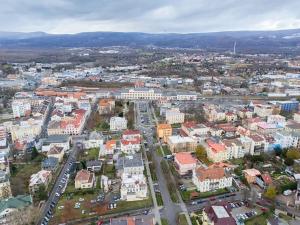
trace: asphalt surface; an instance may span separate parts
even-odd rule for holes
[[[163,207],[160,211],[161,218],[166,218],[170,224],[177,224],[177,217],[178,213],[182,213],[183,211],[181,207],[180,203],[175,203],[171,200],[166,181],[164,178],[164,175],[162,171],[160,162],[164,159],[156,154],[156,146],[158,146],[155,139],[153,137],[156,126],[155,121],[153,121],[151,109],[148,101],[135,101],[136,105],[137,105],[138,115],[136,119],[136,128],[140,130],[143,134],[147,143],[149,150],[152,155],[152,162],[155,166],[156,170],[156,175],[158,179],[154,189],[158,189],[160,192],[164,203]]]
[[[153,208],[155,219],[155,221],[160,225],[161,225],[161,219],[159,211],[159,208],[157,204],[157,201],[154,189],[153,181],[151,175],[151,174],[149,166],[149,162],[146,154],[144,150],[143,152],[144,154],[146,171],[148,176],[149,186],[153,201],[154,205],[154,210]],[[149,123],[151,121],[145,117],[141,114],[141,108],[143,108],[143,103],[141,106],[138,102],[136,103],[135,104],[135,122],[136,128],[137,128],[143,133],[148,134],[149,132],[148,130],[149,128],[143,125],[141,121],[142,117],[145,124],[145,122]],[[151,138],[147,138],[147,143],[148,141],[147,147],[149,144],[149,142],[153,142]],[[146,149],[145,142],[143,142],[144,146],[145,151]]]
[[[74,139],[73,137],[74,146],[69,150],[69,154],[67,160],[63,166],[61,170],[59,175],[55,181],[55,183],[52,190],[49,195],[48,199],[44,205],[44,209],[41,215],[41,221],[37,224],[48,224],[52,216],[51,216],[59,200],[63,190],[66,185],[67,185],[68,181],[68,173],[69,175],[73,164],[76,160],[77,155],[80,149],[76,147],[76,143],[78,142],[78,140],[76,141],[76,136]],[[82,137],[77,138],[79,141]],[[65,182],[62,181],[65,180]],[[59,195],[56,194],[58,193]]]

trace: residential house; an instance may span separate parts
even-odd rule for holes
[[[64,151],[63,147],[54,146],[47,152],[47,156],[50,157],[52,157],[57,158],[59,162],[62,162],[64,155]]]
[[[142,155],[141,153],[135,153],[137,154],[127,155],[119,158],[117,162],[117,175],[121,177],[123,173],[130,174],[143,174],[144,169],[144,165]]]
[[[225,120],[228,122],[233,122],[237,120],[237,115],[235,113],[231,112],[227,112],[226,114],[225,112]]]
[[[273,183],[272,179],[269,173],[264,173],[264,174],[256,176],[256,181],[255,181],[257,185],[261,187],[262,189],[266,189],[267,187]]]
[[[47,170],[42,170],[35,174],[33,174],[31,175],[29,183],[29,189],[31,194],[33,194],[38,191],[40,186],[43,185],[47,188],[52,179],[52,172]]]
[[[147,198],[148,191],[146,179],[144,175],[145,174],[133,174],[123,173],[121,179],[122,179],[120,193],[121,191],[121,199],[127,201],[133,201],[142,200],[146,198]]]
[[[117,144],[116,140],[109,140],[104,144],[100,145],[99,157],[100,156],[113,155],[116,148],[117,148]]]
[[[42,168],[43,170],[47,170],[55,172],[57,170],[59,162],[58,158],[53,157],[49,157],[47,158],[42,161]]]
[[[75,179],[75,189],[82,189],[93,188],[95,184],[95,177],[94,173],[87,170],[81,170],[77,172]]]
[[[140,140],[138,137],[137,139],[129,140],[122,139],[120,140],[121,144],[121,151],[124,153],[129,154],[133,154],[139,151],[140,149]]]
[[[267,151],[268,147],[268,143],[265,138],[261,135],[256,134],[252,134],[247,137],[250,139],[251,143],[251,145],[249,153],[252,155],[259,155],[264,152]]]
[[[203,124],[198,124],[194,121],[189,121],[184,123],[181,126],[181,131],[186,135],[193,138],[194,139],[198,141],[196,142],[202,142],[207,136],[210,130],[211,129]]]
[[[110,225],[155,225],[155,219],[153,215],[149,214],[147,215],[142,215],[131,217],[112,218],[110,220]]]
[[[115,101],[112,99],[100,99],[98,105],[98,110],[100,115],[108,114],[113,113],[113,112],[115,108]]]
[[[98,148],[99,148],[101,144],[102,145],[104,140],[102,139],[104,139],[102,134],[101,134],[96,131],[92,131],[89,135],[89,137],[85,140],[83,141],[84,147],[85,149]]]
[[[177,170],[180,175],[185,175],[190,173],[190,175],[195,168],[196,168],[197,160],[192,156],[190,152],[178,152],[180,153],[176,153],[174,159],[175,166]]]
[[[254,113],[258,116],[262,118],[266,118],[267,116],[272,115],[273,111],[273,109],[274,109],[272,105],[268,105],[258,104],[254,106]]]
[[[70,149],[71,137],[68,135],[49,135],[47,139],[43,142],[42,151],[43,152],[48,152],[51,148],[55,146],[60,147],[62,147],[64,151],[68,151]]]
[[[221,203],[223,202],[212,205],[209,205],[204,208],[202,212],[202,215],[201,220],[203,225],[237,225],[237,223],[233,217],[231,213],[231,208],[229,204],[227,203]]]
[[[91,171],[92,172],[100,172],[100,171],[102,167],[102,162],[99,160],[90,160],[86,162],[87,170]]]
[[[259,172],[257,169],[253,168],[251,169],[249,169],[243,170],[243,173],[246,179],[249,184],[256,183],[256,178],[257,176],[261,176],[260,170]]]
[[[243,158],[246,153],[247,153],[244,146],[238,137],[233,139],[226,139],[222,140],[222,142],[225,146],[225,147],[227,154],[227,159],[239,158]]]

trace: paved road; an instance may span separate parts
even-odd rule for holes
[[[160,225],[161,225],[161,220],[159,210],[157,203],[157,201],[153,185],[153,181],[152,179],[147,156],[145,152],[145,150],[143,150],[143,155],[144,153],[146,171],[148,176],[148,179],[150,190],[152,197],[154,205],[154,209],[153,209],[156,222]],[[135,106],[135,123],[137,128],[141,129],[140,116],[140,107],[138,103],[136,103]],[[143,132],[146,130],[142,129],[142,133]],[[145,145],[144,146],[145,148]]]
[[[55,182],[55,183],[46,203],[45,202],[43,213],[42,211],[41,219],[42,221],[38,224],[42,223],[47,224],[46,217],[49,218],[49,213],[51,210],[51,213],[56,206],[59,200],[60,196],[56,196],[56,192],[57,193],[61,194],[63,188],[58,187],[61,185],[64,187],[64,185],[67,185],[67,179],[64,184],[63,182],[62,184],[62,180],[67,178],[67,174],[69,174],[69,172],[72,166],[72,163],[74,163],[78,152],[78,147],[77,149],[75,144],[71,149],[68,158]]]
[[[177,188],[176,187],[177,196],[179,200],[179,203],[180,209],[178,210],[175,209],[174,204],[170,198],[168,199],[166,199],[170,207],[174,209],[170,213],[170,209],[168,209],[166,210],[169,217],[171,217],[172,221],[169,222],[172,224],[176,224],[177,214],[178,213],[184,213],[186,217],[186,219],[189,225],[192,225],[192,223],[189,216],[187,208],[181,197],[181,196]],[[160,177],[163,178],[162,170],[160,166],[161,165],[160,162],[165,159],[162,159],[164,158],[158,156],[155,151],[154,155],[153,153],[156,163],[156,167]],[[148,112],[151,118],[153,114],[153,116],[156,126],[158,125],[158,121],[156,117],[156,115],[152,106],[150,106],[148,110]],[[161,185],[164,186],[163,189],[166,192],[168,192],[168,191],[167,184],[165,180],[166,179],[158,179],[161,180]],[[159,146],[162,153],[164,154],[164,152],[162,148],[161,142],[158,139]],[[174,184],[176,184],[175,179],[171,173],[171,178]],[[166,195],[166,193],[161,194],[164,195]],[[168,195],[166,196],[170,197],[168,193]],[[174,213],[174,212],[176,212],[175,216]],[[167,209],[168,207],[168,206],[166,207]]]

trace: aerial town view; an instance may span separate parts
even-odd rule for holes
[[[86,1],[61,0],[47,1],[4,0],[0,12],[0,225],[210,225],[300,225],[300,28],[300,1],[216,0],[148,1]]]

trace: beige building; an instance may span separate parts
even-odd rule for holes
[[[95,184],[95,177],[94,173],[87,170],[81,170],[76,174],[75,181],[75,189],[82,189],[93,188]]]
[[[172,135],[172,126],[169,124],[158,124],[157,127],[157,137],[162,140],[166,143],[168,138],[168,137]]]
[[[197,146],[197,142],[193,139],[190,137],[173,136],[169,136],[167,142],[171,152],[173,153],[182,152],[188,152],[195,151],[195,150]]]
[[[184,119],[185,115],[178,110],[180,109],[169,109],[171,110],[166,110],[165,115],[166,113],[166,122],[169,124],[184,123]]]
[[[49,157],[52,157],[57,158],[59,162],[62,162],[64,155],[64,149],[63,147],[54,146],[47,152],[47,156]]]

